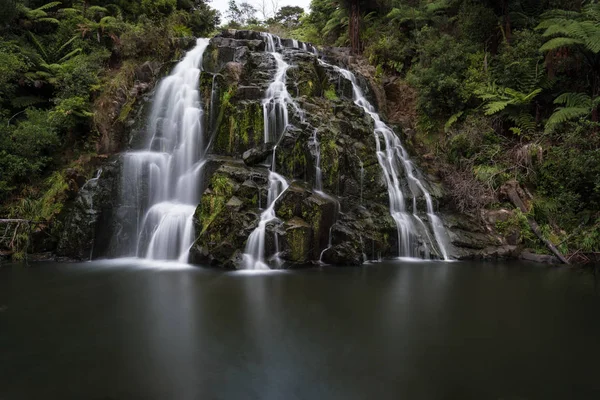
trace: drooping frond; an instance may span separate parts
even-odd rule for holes
[[[485,115],[486,115],[490,116],[498,113],[504,110],[507,106],[511,104],[510,100],[501,100],[497,101],[487,103],[484,107],[485,113]]]
[[[78,48],[70,52],[64,56],[60,59],[59,59],[57,63],[60,64],[68,60],[81,52],[83,50],[80,48]]]
[[[31,32],[32,31],[27,31],[27,33],[32,43],[35,47],[39,54],[43,60],[47,60],[48,59],[48,55],[46,51],[46,49],[36,36],[36,35]]]
[[[558,38],[554,38],[545,43],[540,49],[541,52],[545,52],[555,50],[561,48],[569,47],[575,45],[583,45],[584,43],[582,40],[564,37],[560,37]]]
[[[450,6],[449,1],[447,0],[438,0],[431,3],[429,3],[426,7],[426,11],[431,14],[432,14],[447,10]]]
[[[62,51],[66,49],[68,46],[72,44],[75,39],[77,39],[77,36],[73,36],[73,37],[63,44],[57,51],[58,54],[62,53]]]
[[[564,93],[558,96],[554,101],[555,104],[559,104],[563,105],[568,108],[592,108],[592,102],[590,96],[585,93],[579,93],[567,92],[569,93]]]
[[[34,10],[47,10],[55,7],[63,3],[56,1],[54,2],[51,2],[41,6]]]
[[[561,107],[556,110],[548,120],[546,124],[546,129],[545,129],[547,133],[551,132],[555,130],[557,126],[568,121],[587,116],[589,115],[591,111],[590,108],[584,107]]]
[[[444,127],[445,132],[448,132],[452,126],[453,125],[457,122],[464,113],[465,112],[461,111],[459,112],[454,114],[449,118]]]

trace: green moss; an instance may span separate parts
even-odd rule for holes
[[[339,155],[335,138],[330,137],[321,142],[322,168],[325,183],[329,186],[330,189],[334,189],[339,177]]]
[[[334,88],[332,87],[324,91],[324,96],[326,99],[334,101],[334,100],[338,100],[339,98]]]
[[[310,245],[310,227],[306,226],[288,230],[287,234],[288,238],[287,237],[288,245],[291,251],[290,259],[295,262],[305,262],[309,259]]]
[[[295,144],[290,157],[282,152],[278,153],[279,160],[281,163],[286,162],[284,165],[286,166],[288,172],[292,175],[305,171],[307,164],[307,160],[304,148],[301,141],[297,140]]]
[[[123,122],[125,121],[131,112],[136,101],[136,97],[132,97],[123,105],[121,109],[119,114],[118,121]]]
[[[213,191],[204,194],[201,201],[200,214],[200,218],[202,225],[202,230],[201,234],[204,234],[212,224],[213,225],[224,208],[227,202],[232,195],[234,186],[229,178],[216,172],[211,179],[209,186]],[[216,240],[216,238],[212,237],[220,231],[217,226],[216,229],[211,229],[211,236],[210,240]]]

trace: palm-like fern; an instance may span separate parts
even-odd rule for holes
[[[24,27],[28,29],[34,26],[38,23],[47,22],[45,23],[59,24],[59,22],[56,18],[52,18],[47,11],[60,5],[62,2],[54,1],[41,6],[35,9],[31,9],[19,3],[18,7],[23,19],[21,21]]]
[[[62,68],[64,63],[71,59],[81,52],[81,48],[71,49],[73,43],[77,37],[76,35],[64,43],[57,48],[49,49],[43,45],[36,35],[28,31],[28,36],[36,51],[27,53],[29,59],[33,62],[34,69],[24,75],[38,86],[46,82],[54,84],[55,78]]]
[[[536,97],[543,91],[540,87],[528,93],[524,93],[510,88],[500,87],[495,84],[493,84],[483,89],[476,90],[475,93],[484,103],[485,114],[489,116],[502,113],[504,117],[516,125],[509,130],[518,135],[534,131],[537,125],[535,120],[529,112],[528,108]]]
[[[392,22],[401,25],[414,24],[415,28],[429,23],[436,19],[438,16],[442,15],[444,11],[448,9],[450,5],[448,0],[436,0],[419,8],[411,7],[407,5],[402,5],[393,9],[388,13],[387,18]]]
[[[543,19],[536,29],[544,30],[543,34],[548,40],[540,50],[544,52],[555,50],[566,47],[579,47],[582,51],[598,54],[600,51],[600,4],[591,4],[584,7],[581,12],[577,12],[560,10],[555,10],[545,13],[542,17]]]
[[[344,7],[338,7],[333,13],[322,30],[322,34],[325,36],[333,35],[338,36],[342,32],[348,28],[349,18],[346,11]]]
[[[546,123],[546,132],[553,132],[559,125],[569,121],[584,117],[588,117],[592,114],[593,110],[600,106],[600,97],[593,98],[586,93],[564,93],[555,99],[554,103],[558,105],[563,105],[562,107],[558,107]]]
[[[594,115],[593,111],[599,106],[598,93],[600,81],[600,4],[594,2],[584,7],[581,12],[554,10],[543,15],[543,20],[536,29],[544,29],[543,36],[549,40],[539,49],[543,52],[551,52],[563,48],[572,48],[582,54],[591,71],[593,85],[591,95],[583,93],[564,93],[555,100],[555,104],[562,104],[549,119],[546,126],[546,132],[553,131],[560,123],[590,115]]]

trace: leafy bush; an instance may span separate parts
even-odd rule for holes
[[[440,34],[427,27],[421,30],[419,37],[421,44],[419,52],[420,63],[414,66],[408,77],[409,82],[419,90],[418,101],[418,108],[421,113],[440,118],[447,117],[465,108],[465,100],[461,93],[462,85],[470,65],[469,61],[464,54],[468,47],[464,44],[456,41],[450,36],[445,34]]]

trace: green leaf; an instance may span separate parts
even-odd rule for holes
[[[581,40],[572,38],[561,37],[557,38],[554,38],[545,43],[540,49],[541,52],[545,52],[555,50],[561,48],[568,47],[576,45],[582,45],[586,44]]]
[[[456,123],[458,120],[464,113],[465,112],[461,111],[457,113],[456,113],[449,118],[444,127],[444,131],[447,132],[448,132],[452,125]]]
[[[587,108],[566,107],[557,109],[547,121],[545,131],[548,133],[553,132],[557,126],[570,120],[586,116],[590,114],[591,110]]]

